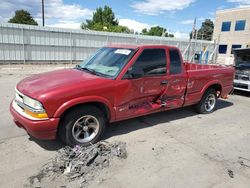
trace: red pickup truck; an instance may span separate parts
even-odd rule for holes
[[[68,145],[72,146],[77,144],[84,145],[97,142],[101,137],[108,122],[113,122],[140,116],[161,111],[194,105],[198,113],[210,113],[214,111],[218,97],[224,97],[228,95],[233,87],[234,69],[229,67],[184,63],[180,52],[178,48],[169,46],[155,45],[127,46],[129,45],[114,45],[101,48],[92,56],[74,68],[55,71],[34,75],[23,80],[16,85],[16,96],[10,106],[10,111],[14,118],[15,123],[20,127],[23,127],[31,135],[40,139],[54,139],[58,136]]]

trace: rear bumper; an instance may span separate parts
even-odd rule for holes
[[[10,106],[10,111],[14,119],[15,124],[19,127],[23,128],[32,136],[39,139],[50,140],[56,139],[57,132],[57,128],[59,123],[60,118],[51,118],[44,120],[31,120],[19,114],[13,107],[12,102]]]

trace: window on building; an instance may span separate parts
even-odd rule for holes
[[[233,50],[239,48],[243,47],[241,46],[243,45],[232,45],[231,52],[231,54],[233,54]]]
[[[235,27],[235,31],[240,31],[245,30],[245,25],[246,21],[244,20],[239,20],[237,21],[236,22]]]
[[[231,26],[231,22],[229,21],[225,22],[222,23],[221,31],[230,31]]]
[[[170,74],[178,74],[182,72],[182,64],[180,55],[178,51],[179,50],[172,49],[171,48],[169,52],[170,54]]]
[[[166,64],[167,66],[166,60],[166,56],[165,49],[145,49],[140,55],[133,66],[134,67],[140,67],[143,69],[144,73],[144,75],[159,75],[166,74]]]
[[[219,53],[222,54],[226,54],[227,50],[227,45],[219,45]]]

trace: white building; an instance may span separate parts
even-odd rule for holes
[[[219,44],[218,51],[218,56],[217,61],[220,63],[232,64],[233,62],[233,56],[232,49],[237,48],[245,48],[250,47],[250,7],[246,7],[248,8],[239,8],[223,10],[220,10],[216,12],[216,16],[215,20],[214,29],[213,39]]]

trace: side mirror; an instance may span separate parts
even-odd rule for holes
[[[128,70],[127,74],[127,78],[131,79],[135,79],[140,78],[144,76],[144,72],[142,68],[141,67],[133,66],[135,67],[130,67]]]

